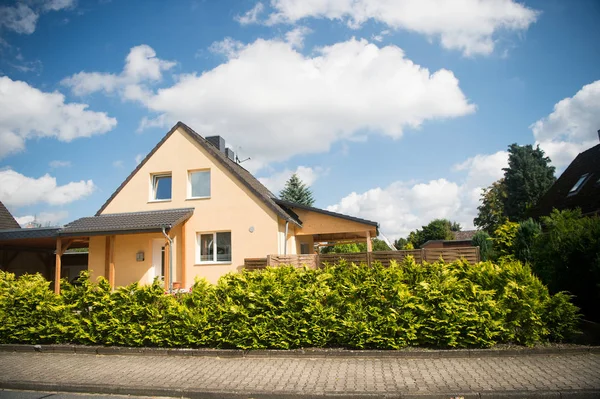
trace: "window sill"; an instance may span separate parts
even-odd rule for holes
[[[190,197],[185,199],[186,201],[199,200],[207,200],[211,198],[210,196],[206,197]]]
[[[194,266],[198,266],[215,265],[231,265],[232,263],[232,261],[222,261],[220,262],[205,262],[195,263]]]
[[[171,199],[162,199],[158,200],[149,200],[148,203],[155,203],[166,202],[170,202],[173,200]]]

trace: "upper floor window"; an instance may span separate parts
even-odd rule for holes
[[[162,201],[171,200],[172,196],[172,178],[171,174],[158,174],[152,176],[152,185],[151,200],[156,201]]]
[[[211,193],[211,181],[210,170],[200,170],[198,171],[190,171],[188,174],[188,198],[206,198],[210,197]]]
[[[581,176],[570,190],[569,193],[569,195],[573,195],[577,194],[584,184],[589,176],[589,173],[586,173]]]

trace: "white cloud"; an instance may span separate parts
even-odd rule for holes
[[[13,31],[19,34],[31,34],[35,31],[37,22],[42,12],[55,11],[73,7],[75,4],[75,0],[50,0],[46,1],[30,2],[29,5],[21,2],[13,6],[0,6],[0,32],[3,29]]]
[[[67,142],[80,137],[86,137],[107,132],[116,126],[117,122],[115,118],[108,117],[106,113],[87,110],[88,105],[79,103],[65,103],[65,97],[58,92],[43,92],[21,81],[14,81],[5,76],[0,78],[0,142],[0,158],[12,153],[24,150],[26,140],[42,137],[54,137],[61,141]]]
[[[49,165],[51,168],[70,167],[72,162],[68,161],[54,160],[50,162]]]
[[[135,161],[136,165],[139,165],[144,158],[146,156],[143,154],[137,154],[135,157]]]
[[[295,28],[285,34],[285,40],[293,47],[298,49],[302,49],[304,44],[304,37],[312,32],[312,30],[303,26]]]
[[[46,226],[56,226],[60,225],[60,222],[64,220],[68,217],[68,211],[59,211],[57,212],[41,212],[35,215],[29,215],[19,216],[15,217],[16,221],[22,226],[26,226],[28,224],[33,222],[38,223],[43,227]]]
[[[71,88],[72,92],[77,95],[85,95],[100,91],[107,93],[112,93],[118,90],[124,98],[132,100],[142,100],[147,93],[147,89],[144,84],[146,83],[157,82],[162,79],[162,72],[170,69],[177,64],[174,62],[162,60],[156,57],[155,51],[149,45],[140,45],[132,48],[126,58],[124,69],[120,74],[116,74],[95,72],[80,72],[64,79],[60,82],[64,85]]]
[[[354,192],[341,199],[339,203],[329,206],[327,209],[379,222],[382,233],[391,238],[406,237],[409,232],[421,227],[436,218],[446,218],[460,223],[463,229],[473,229],[473,220],[476,215],[482,188],[486,187],[503,176],[502,168],[507,166],[508,153],[502,151],[489,155],[478,155],[453,166],[453,171],[465,172],[465,177],[456,183],[443,178],[422,183],[396,181],[384,188],[378,187],[362,193]]]
[[[242,15],[241,16],[237,15],[234,19],[242,25],[258,23],[258,19],[260,14],[264,11],[264,5],[259,1],[254,7]]]
[[[92,180],[82,180],[78,182],[71,182],[64,185],[57,185],[56,178],[47,174],[38,178],[27,177],[11,169],[0,170],[0,201],[8,207],[17,207],[32,205],[40,203],[45,203],[49,205],[64,205],[83,198],[89,195],[95,190],[95,186]]]
[[[269,17],[268,23],[294,23],[305,18],[324,18],[344,21],[352,28],[358,28],[369,19],[386,24],[389,28],[407,30],[419,33],[432,38],[439,38],[444,48],[463,51],[463,55],[488,54],[493,51],[496,37],[503,31],[525,31],[537,18],[538,12],[512,0],[463,0],[459,1],[417,0],[272,0],[271,4],[275,10]]]
[[[313,167],[298,166],[295,171],[288,169],[278,172],[267,177],[261,177],[257,179],[268,188],[272,192],[276,195],[282,190],[285,184],[295,172],[302,182],[308,186],[310,186],[325,172],[321,167],[311,168]]]
[[[600,79],[581,88],[573,97],[568,97],[560,101],[555,105],[552,113],[531,125],[535,140],[551,159],[554,165],[560,168],[569,164],[577,154],[599,143],[597,131],[600,127]]]
[[[244,149],[245,153],[253,159],[244,166],[255,170],[272,161],[282,161],[298,154],[326,152],[334,142],[355,138],[359,134],[365,138],[374,133],[400,138],[405,128],[417,128],[427,121],[461,116],[474,112],[475,108],[465,97],[459,87],[459,82],[450,70],[441,69],[433,73],[405,58],[403,50],[395,46],[378,47],[364,40],[351,39],[345,42],[317,49],[314,56],[305,56],[294,49],[291,44],[281,40],[259,40],[242,47],[239,52],[217,67],[200,75],[194,74],[180,75],[175,85],[157,91],[154,95],[146,97],[144,104],[152,111],[170,121],[183,120],[202,135],[225,134],[228,142]]]
[[[122,160],[116,160],[112,162],[112,166],[115,168],[119,168],[123,167],[124,164]]]
[[[0,7],[0,28],[3,27],[8,30],[10,30],[20,34],[32,34],[35,30],[37,21],[39,17],[39,14],[35,12],[28,6],[22,3],[12,7]]]
[[[226,37],[226,38],[220,41],[213,42],[209,47],[209,51],[217,54],[221,54],[229,58],[236,57],[239,53],[239,52],[245,48],[245,44],[239,41],[235,40],[230,37]]]

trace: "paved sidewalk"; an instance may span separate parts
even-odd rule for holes
[[[455,396],[474,397],[583,397],[600,398],[600,353],[566,353],[562,354],[463,358],[298,358],[233,358],[178,356],[137,356],[0,352],[0,388],[99,393],[197,397],[237,397],[270,398],[331,396],[344,397],[415,397],[448,398]]]

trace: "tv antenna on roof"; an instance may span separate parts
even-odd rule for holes
[[[238,158],[238,154],[242,148],[241,146],[237,146],[236,149],[235,162],[238,164],[240,164],[251,159],[252,158],[248,157],[242,160],[240,160],[239,156]]]

